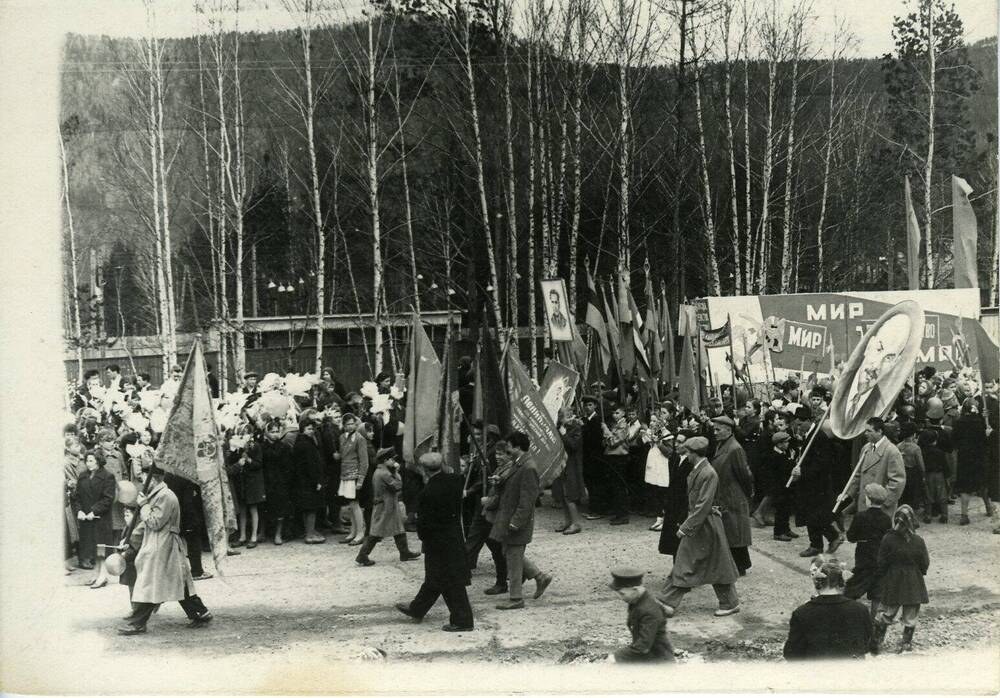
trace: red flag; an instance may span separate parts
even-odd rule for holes
[[[976,216],[968,197],[973,190],[963,178],[952,175],[952,184],[953,252],[954,288],[975,288],[979,287],[977,264],[977,249],[978,233]]]
[[[404,462],[415,463],[420,455],[428,451],[438,434],[438,403],[442,379],[442,368],[436,352],[421,323],[418,315],[414,312],[413,316],[409,352],[409,373],[404,427],[403,454]]]
[[[678,378],[678,385],[679,391],[678,402],[695,413],[699,413],[701,404],[700,395],[700,382],[697,373],[696,362],[689,337],[683,337],[680,367]]]
[[[661,355],[663,349],[659,324],[659,315],[656,298],[654,294],[652,282],[649,272],[649,265],[647,260],[646,267],[646,282],[645,286],[646,300],[646,319],[644,331],[644,338],[650,371],[653,376],[659,377],[661,370]]]
[[[905,176],[904,181],[905,205],[907,232],[907,266],[908,290],[920,290],[920,260],[919,256],[920,250],[921,235],[915,212],[912,205],[912,198],[909,178]]]
[[[607,328],[610,351],[620,372],[621,370],[621,332],[617,317],[613,311],[614,303],[609,303],[606,293],[603,297],[607,319],[608,317]]]
[[[630,335],[635,354],[637,367],[641,364],[641,367],[647,375],[650,373],[650,360],[647,354],[645,344],[643,338],[644,334],[642,316],[638,308],[634,298],[630,290],[626,290],[631,317],[633,318]]]
[[[611,358],[611,350],[609,344],[607,321],[600,308],[595,283],[589,269],[587,269],[587,285],[588,291],[585,323],[595,331],[600,350],[600,354],[603,371],[607,372]]]
[[[229,534],[236,530],[235,509],[225,475],[223,449],[214,415],[201,341],[197,338],[187,361],[173,405],[156,452],[156,465],[165,471],[183,478],[199,486],[206,525],[216,568],[219,572],[227,555]]]
[[[632,336],[631,326],[633,321],[628,302],[628,293],[624,275],[618,275],[618,293],[616,298],[614,287],[611,288],[612,298],[612,308],[615,313],[615,323],[619,328],[618,338],[619,342],[619,375],[623,380],[631,376],[635,368],[635,351]]]
[[[665,291],[661,286],[661,295],[660,308],[661,316],[660,329],[663,335],[663,365],[661,373],[671,390],[676,381],[676,373],[674,344],[675,330],[670,315]]]
[[[525,368],[511,351],[506,354],[506,370],[511,410],[511,421],[512,427],[528,435],[530,443],[530,452],[537,468],[541,486],[544,490],[562,471],[566,462],[566,455],[560,434],[548,413],[541,395],[532,382]]]

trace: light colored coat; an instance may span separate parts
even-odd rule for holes
[[[687,476],[688,500],[688,515],[678,529],[684,535],[680,539],[669,581],[675,586],[690,588],[705,584],[731,584],[740,576],[731,555],[722,519],[718,510],[713,507],[719,483],[718,475],[707,460],[703,460]]]
[[[882,485],[887,491],[887,497],[881,508],[891,517],[895,510],[905,488],[906,476],[904,460],[897,447],[884,436],[877,444],[866,443],[862,448],[859,460],[860,466],[856,470],[846,489],[848,495],[852,497],[853,503],[848,511],[855,508],[859,510],[868,508],[870,504],[864,494],[865,487],[870,483]]]
[[[370,526],[370,535],[382,538],[388,538],[404,533],[404,518],[400,513],[398,503],[399,494],[402,489],[402,481],[398,471],[391,471],[384,463],[378,465],[374,473],[372,481],[373,495],[373,508]]]
[[[186,586],[190,595],[196,594],[187,556],[186,545],[180,534],[180,507],[177,497],[164,483],[160,483],[149,493],[147,502],[139,509],[139,516],[146,529],[142,545],[135,559],[136,580],[131,601],[139,603],[161,603],[183,600]]]

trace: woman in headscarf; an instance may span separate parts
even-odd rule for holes
[[[912,641],[921,605],[929,602],[924,578],[929,566],[929,556],[924,540],[915,533],[916,518],[911,506],[903,504],[897,509],[893,517],[893,528],[883,538],[878,555],[878,573],[881,580],[880,608],[876,620],[875,636],[877,643],[881,645],[888,627],[900,613],[903,632],[899,652],[912,651]]]

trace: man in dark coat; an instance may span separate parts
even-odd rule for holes
[[[613,580],[610,586],[628,605],[627,626],[631,633],[632,641],[629,646],[616,650],[612,655],[615,662],[652,662],[673,661],[673,649],[666,632],[667,617],[664,609],[642,585],[643,573],[639,570],[631,568],[616,568],[611,571]]]
[[[419,621],[436,602],[439,596],[443,596],[450,613],[449,623],[441,629],[451,632],[472,631],[474,626],[472,610],[465,587],[471,582],[464,545],[461,523],[461,506],[464,481],[459,473],[441,473],[443,462],[440,453],[428,453],[420,458],[420,464],[428,475],[428,479],[418,498],[416,515],[418,536],[423,544],[425,575],[424,580],[414,599],[408,604],[399,603],[395,607],[402,613]]]
[[[602,418],[598,410],[598,398],[592,395],[583,396],[582,447],[581,451],[583,475],[588,495],[588,513],[585,518],[592,520],[601,519],[608,511],[608,485],[602,456],[604,451],[603,440]]]
[[[202,545],[203,531],[205,526],[202,502],[200,496],[200,488],[189,480],[167,473],[164,477],[164,481],[167,486],[177,497],[180,507],[180,531],[187,547],[187,555],[190,565],[193,579],[197,581],[211,578],[213,575],[204,571],[202,563]]]
[[[469,466],[471,470],[467,475],[468,484],[463,505],[463,514],[468,522],[465,545],[470,571],[477,568],[480,553],[484,545],[489,549],[495,566],[496,581],[494,586],[485,590],[486,595],[496,595],[508,592],[507,577],[507,566],[501,543],[489,537],[492,525],[486,518],[481,499],[486,495],[483,483],[497,471],[496,446],[499,431],[495,425],[488,425],[486,429],[486,439],[485,448],[482,453],[473,445],[472,460]],[[473,424],[472,437],[477,443],[482,444],[484,424],[480,420]]]
[[[524,555],[533,535],[535,502],[539,494],[539,477],[536,466],[529,455],[530,443],[528,436],[521,431],[512,431],[507,438],[509,455],[513,463],[513,469],[500,486],[498,509],[490,537],[502,543],[508,569],[509,601],[496,605],[498,610],[512,610],[524,608],[522,584],[525,579],[535,579],[536,589],[533,598],[540,598],[553,579],[552,575],[545,573]]]
[[[784,646],[784,657],[789,660],[863,658],[872,645],[873,629],[869,614],[863,605],[845,596],[843,575],[837,558],[816,560],[810,570],[817,593],[811,600],[796,609],[791,615],[788,637]]]
[[[712,419],[712,426],[716,441],[716,449],[710,463],[718,475],[718,487],[715,504],[721,511],[729,546],[735,563],[741,575],[752,566],[748,549],[751,542],[750,505],[753,495],[753,479],[745,452],[733,435],[735,424],[727,415]]]
[[[833,480],[839,460],[849,461],[849,456],[844,443],[836,439],[828,431],[828,421],[821,426],[802,462],[792,471],[795,487],[795,501],[796,523],[800,526],[806,526],[810,545],[798,554],[802,557],[814,557],[823,552],[825,538],[828,542],[827,552],[833,554],[844,541],[843,535],[834,525],[835,516],[833,510],[836,494]]]

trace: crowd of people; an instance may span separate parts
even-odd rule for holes
[[[606,390],[600,383],[558,413],[557,426],[567,453],[566,467],[552,485],[552,500],[564,513],[556,532],[572,536],[604,521],[613,526],[628,524],[632,516],[650,516],[661,554],[673,556],[673,569],[653,611],[649,595],[626,569],[613,584],[634,612],[671,618],[690,589],[711,583],[719,601],[716,617],[740,612],[737,581],[752,568],[750,549],[754,529],[769,529],[773,540],[789,544],[805,534],[801,557],[810,558],[818,596],[794,615],[786,657],[812,656],[816,623],[829,628],[830,613],[859,614],[847,601],[868,596],[866,647],[878,644],[897,614],[904,627],[903,646],[910,647],[920,605],[928,601],[922,578],[930,561],[918,526],[952,521],[950,508],[958,504],[960,525],[969,524],[969,501],[980,496],[990,517],[998,494],[997,426],[1000,416],[996,384],[979,386],[965,373],[941,374],[928,367],[918,374],[916,391],[907,385],[885,418],[869,418],[863,444],[836,439],[825,418],[834,388],[832,380],[794,377],[769,386],[766,398],[749,398],[742,386],[721,392],[697,412],[679,405],[676,390],[657,403],[641,405],[628,389]],[[498,610],[524,609],[524,581],[534,580],[534,600],[541,597],[554,578],[527,555],[542,494],[527,435],[472,421],[462,432],[461,473],[442,473],[439,454],[429,453],[413,464],[402,461],[405,391],[387,372],[349,392],[330,367],[316,376],[245,373],[238,391],[220,397],[214,376],[209,375],[224,445],[228,483],[239,516],[229,555],[256,548],[260,542],[322,544],[334,535],[341,544],[357,547],[356,564],[370,567],[379,541],[392,537],[401,562],[419,559],[406,534],[416,532],[424,551],[425,581],[413,602],[396,606],[407,616],[420,619],[440,595],[452,611],[448,631],[472,630],[474,623],[465,588],[486,546],[497,574],[486,595],[506,595]],[[178,366],[157,389],[146,374],[124,375],[116,364],[90,371],[68,392],[74,420],[65,429],[66,568],[94,569],[93,589],[110,581],[103,559],[118,544],[131,512],[120,500],[118,482],[131,481],[139,487],[155,464],[155,451],[183,372]],[[200,562],[206,536],[197,486],[166,473],[163,481],[178,500],[178,532],[192,581],[211,577]],[[852,575],[832,556],[846,540],[857,544]],[[459,401],[470,402],[472,386],[471,360],[461,361]],[[662,656],[665,645],[653,631],[651,645]],[[623,661],[645,653],[632,650],[618,657]]]

